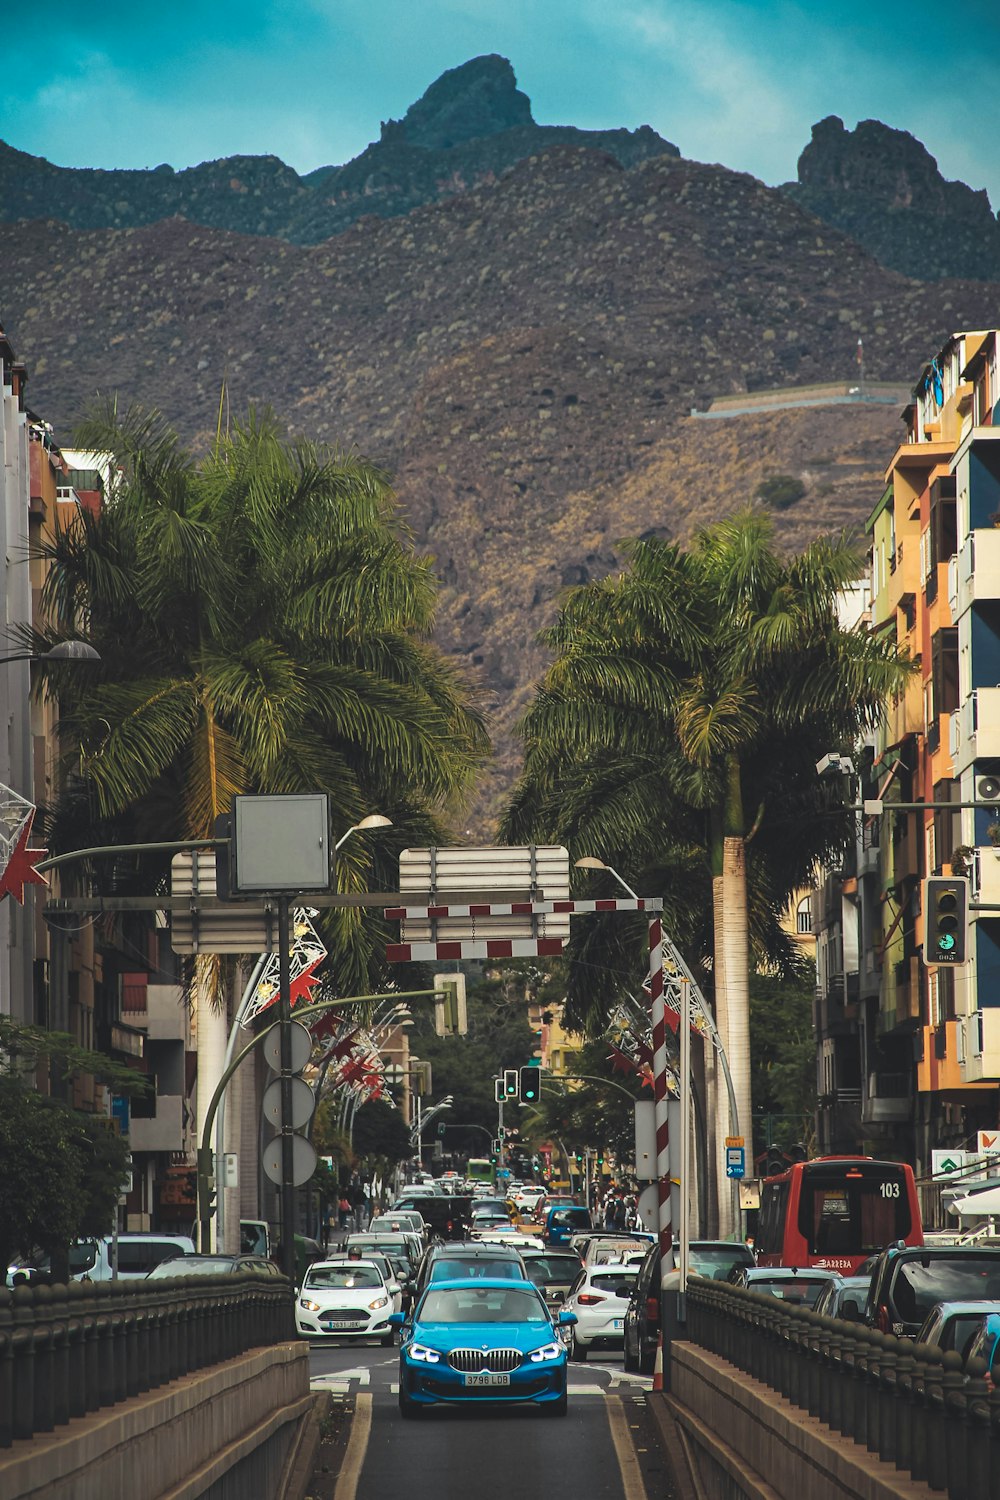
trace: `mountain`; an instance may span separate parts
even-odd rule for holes
[[[606,152],[559,145],[518,163],[495,180],[401,217],[366,217],[320,245],[300,245],[193,225],[179,218],[140,228],[80,232],[50,221],[0,226],[0,316],[29,370],[28,401],[65,436],[97,390],[159,406],[190,441],[205,443],[214,430],[223,384],[231,411],[270,401],[295,432],[356,447],[392,469],[403,509],[420,545],[434,553],[443,586],[438,638],[484,680],[494,709],[499,771],[470,825],[482,834],[517,761],[510,728],[545,660],[535,638],[561,589],[619,566],[618,538],[648,532],[679,537],[750,498],[769,480],[790,475],[801,498],[778,514],[782,537],[792,545],[833,526],[859,527],[880,489],[882,467],[899,439],[899,406],[859,404],[706,420],[689,415],[720,395],[852,378],[858,337],[864,338],[867,379],[906,382],[955,327],[992,325],[1000,287],[980,282],[917,283],[885,269],[857,245],[751,177],[661,154],[627,168]]]
[[[561,144],[601,150],[627,169],[657,156],[679,157],[679,149],[648,127],[591,132],[568,126],[538,126],[507,58],[481,55],[441,75],[398,121],[383,122],[379,139],[348,164],[322,167],[302,176],[273,156],[235,156],[176,171],[166,163],[150,171],[107,171],[58,167],[0,142],[0,220],[57,219],[76,229],[135,228],[179,216],[199,225],[317,245],[366,216],[395,217],[491,183],[517,163]],[[949,278],[1000,279],[1000,228],[986,193],[943,178],[928,150],[910,134],[869,119],[850,132],[837,116],[817,122],[798,162],[798,179],[781,190],[817,218],[849,235],[886,267],[923,281]]]
[[[811,139],[798,160],[798,183],[785,185],[784,191],[803,208],[849,235],[885,265],[922,281],[958,277],[1000,280],[1000,226],[985,191],[974,191],[963,183],[944,180],[928,150],[910,134],[871,120],[860,122],[854,131],[847,131],[841,119],[833,115],[813,126]]]
[[[679,156],[678,149],[650,129],[597,131],[535,124],[527,96],[518,90],[510,62],[496,55],[476,58],[442,75],[400,120],[382,124],[380,139],[347,165],[322,167],[302,177],[273,156],[223,158],[178,172],[166,163],[150,171],[107,171],[58,167],[0,142],[0,218],[10,221],[57,218],[76,229],[133,228],[180,216],[203,226],[281,238],[297,244],[318,244],[366,215],[395,216],[494,180],[516,162],[561,143],[605,151],[626,167],[656,155]]]

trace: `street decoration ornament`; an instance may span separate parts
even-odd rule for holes
[[[28,884],[47,885],[47,879],[34,867],[48,854],[45,848],[29,848],[29,839],[36,810],[35,806],[8,787],[0,785],[0,900],[11,894],[20,905],[24,903],[24,887]]]
[[[327,955],[327,950],[305,909],[297,909],[294,913],[292,928],[292,940],[289,952],[290,1004],[293,1008],[299,1003],[308,1001],[312,991],[319,982],[315,972]],[[273,951],[267,958],[255,988],[245,1010],[243,1024],[247,1024],[259,1014],[277,1001],[279,994],[279,954]]]

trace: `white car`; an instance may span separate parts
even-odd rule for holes
[[[632,1288],[638,1275],[638,1267],[619,1262],[583,1268],[566,1297],[564,1308],[576,1315],[577,1321],[571,1332],[570,1358],[585,1362],[591,1349],[624,1349],[624,1319]]]
[[[296,1330],[300,1336],[316,1342],[346,1338],[357,1339],[376,1338],[387,1348],[394,1342],[394,1329],[388,1323],[389,1314],[394,1311],[394,1301],[381,1270],[374,1262],[362,1260],[317,1261],[308,1267],[295,1303]]]

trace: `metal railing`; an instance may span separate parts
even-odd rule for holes
[[[879,1332],[856,1323],[826,1317],[783,1303],[775,1297],[707,1281],[691,1280],[687,1294],[687,1338],[748,1373],[849,1440],[952,1500],[1000,1500],[1000,1388],[989,1385],[986,1362],[973,1358],[964,1368],[960,1356]]]
[[[287,1278],[253,1273],[141,1281],[87,1282],[0,1290],[0,1449],[41,1433],[257,1347],[296,1339],[293,1302]]]

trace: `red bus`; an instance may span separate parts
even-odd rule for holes
[[[816,1267],[851,1275],[867,1257],[900,1240],[917,1247],[923,1244],[922,1224],[912,1169],[908,1165],[862,1157],[826,1157],[793,1164],[787,1171],[763,1180],[756,1239],[757,1262],[762,1266]]]

